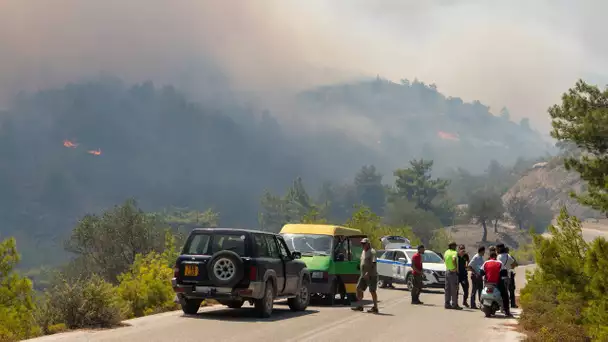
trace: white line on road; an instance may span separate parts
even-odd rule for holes
[[[318,341],[319,340],[314,338],[320,337],[324,332],[334,327],[336,327],[344,323],[352,323],[359,320],[366,318],[367,317],[359,312],[354,312],[340,320],[331,322],[331,323],[315,328],[315,329],[288,340],[289,342],[314,340]],[[389,305],[381,307],[384,310],[395,306],[402,303],[406,300],[412,298],[408,297],[403,297],[399,299],[391,301]],[[355,318],[353,317],[358,316]]]

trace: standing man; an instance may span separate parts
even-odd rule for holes
[[[458,306],[458,278],[457,257],[457,253],[456,249],[457,245],[455,242],[451,242],[448,246],[448,249],[444,253],[444,260],[446,268],[445,293],[445,309],[451,309],[462,310],[462,307]]]
[[[508,247],[506,247],[506,252],[508,255],[512,257],[513,261],[512,268],[508,270],[509,274],[509,287],[508,287],[511,306],[511,308],[517,308],[515,294],[515,288],[516,290],[515,281],[515,275],[514,268],[518,266],[518,264],[515,258],[511,255]]]
[[[509,300],[510,296],[509,294],[510,282],[510,278],[509,271],[513,268],[515,264],[515,260],[508,254],[506,246],[502,243],[495,246],[498,254],[497,260],[502,263],[502,270],[505,270],[502,274],[502,279],[504,284],[507,300],[508,306],[511,301]]]
[[[496,252],[496,246],[492,245],[489,247],[489,253],[491,254],[492,252]]]
[[[377,266],[376,251],[372,248],[368,238],[363,238],[361,242],[363,249],[361,255],[360,268],[361,274],[357,284],[357,301],[362,301],[364,294],[364,292],[368,286],[373,300],[373,307],[367,311],[373,313],[378,313],[377,298],[377,294],[376,292],[378,279],[377,270]],[[351,309],[353,310],[358,311],[363,311],[363,305],[360,303]]]
[[[471,271],[471,284],[472,288],[471,293],[471,309],[477,309],[476,302],[477,298],[481,304],[481,299],[480,299],[483,287],[483,278],[481,275],[481,267],[484,262],[485,246],[478,247],[478,253],[473,256],[469,262],[468,266]]]
[[[425,252],[425,248],[422,244],[417,247],[417,252],[412,257],[412,263],[413,285],[411,293],[412,300],[411,304],[416,305],[423,305],[419,298],[423,285],[423,269],[422,256]]]
[[[458,248],[458,259],[457,257],[458,265],[458,281],[463,290],[463,306],[469,307],[467,300],[468,298],[469,292],[468,271],[467,273],[469,258],[465,246],[461,244]]]

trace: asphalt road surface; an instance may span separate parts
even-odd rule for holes
[[[443,290],[422,293],[421,300],[425,302],[425,306],[412,306],[410,293],[399,287],[395,289],[379,289],[380,306],[380,314],[355,312],[344,306],[337,305],[333,307],[311,305],[306,312],[290,312],[286,303],[276,302],[272,318],[263,320],[256,318],[247,303],[242,309],[229,309],[222,306],[202,308],[196,316],[186,316],[180,312],[172,312],[135,319],[126,322],[129,326],[109,330],[87,331],[77,331],[38,338],[31,341],[63,341],[67,342],[88,341],[135,341],[158,342],[177,341],[181,342],[206,340],[215,341],[350,341],[471,341],[519,341],[518,334],[514,332],[511,326],[515,323],[515,319],[506,319],[501,316],[486,319],[480,310],[465,309],[461,311],[447,310],[443,308]]]

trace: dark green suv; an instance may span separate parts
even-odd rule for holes
[[[220,228],[199,228],[193,230],[187,239],[181,254],[176,260],[172,285],[185,314],[196,314],[203,299],[213,299],[231,308],[240,308],[247,300],[262,317],[269,317],[272,312],[274,299],[288,299],[288,304],[292,311],[306,310],[310,300],[309,287],[311,278],[305,263],[300,260],[301,254],[297,252],[291,252],[280,235],[272,233],[251,230]]]

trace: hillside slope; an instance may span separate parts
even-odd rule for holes
[[[329,125],[339,124],[345,131],[356,132],[353,136],[363,143],[367,143],[384,156],[400,156],[400,158],[388,158],[397,162],[392,168],[402,165],[404,160],[422,157],[435,160],[434,170],[460,167],[475,173],[484,171],[490,159],[500,160],[504,164],[514,163],[519,157],[534,158],[552,149],[539,133],[530,128],[525,119],[519,124],[511,121],[508,109],[503,109],[500,116],[493,115],[488,107],[477,101],[468,103],[457,97],[446,96],[438,91],[434,84],[428,85],[417,80],[412,81],[404,80],[400,84],[379,78],[372,80],[320,87],[304,92],[299,96],[299,108],[306,114],[301,116],[314,123],[325,122]]]
[[[550,207],[553,212],[557,214],[564,205],[567,208],[568,212],[582,219],[589,218],[599,218],[602,216],[598,212],[578,204],[575,199],[571,198],[569,194],[571,191],[580,192],[584,189],[585,183],[579,178],[578,174],[567,171],[559,159],[552,159],[545,167],[529,170],[510,190],[503,195],[503,201],[507,201],[514,196],[526,197],[532,204],[545,203]]]

